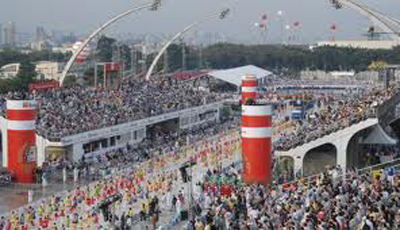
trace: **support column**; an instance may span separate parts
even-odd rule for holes
[[[7,142],[8,150],[6,154],[8,155],[8,171],[14,174],[16,182],[27,183],[32,183],[34,180],[34,169],[36,165],[36,135],[35,130],[36,108],[36,101],[32,100],[7,100],[7,116],[8,122],[7,137],[8,141]]]
[[[254,183],[268,185],[271,180],[271,165],[272,159],[271,146],[271,126],[272,120],[271,115],[272,113],[270,105],[242,105],[242,129],[241,133],[242,141],[243,174],[243,178],[246,183]]]
[[[346,172],[347,162],[347,145],[349,144],[350,138],[353,135],[350,135],[350,137],[342,138],[341,138],[337,141],[334,142],[337,152],[337,160],[336,165],[340,166],[342,168],[343,172]]]
[[[255,76],[243,76],[242,79],[242,84],[241,88],[242,92],[241,95],[241,100],[242,104],[245,104],[247,99],[249,98],[253,100],[253,102],[255,102],[257,97],[257,81]]]

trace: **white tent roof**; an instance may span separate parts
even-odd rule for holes
[[[363,141],[364,144],[375,144],[390,145],[394,145],[398,142],[396,140],[392,138],[382,129],[380,125],[376,125],[373,130]]]
[[[258,79],[259,79],[272,75],[273,73],[264,69],[257,67],[253,65],[246,65],[248,66],[243,66],[241,67],[224,70],[220,70],[209,72],[208,75],[221,80],[235,85],[239,87],[241,84],[241,78],[246,75],[250,75],[254,76]]]

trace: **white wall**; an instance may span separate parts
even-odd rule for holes
[[[5,117],[0,117],[0,126],[2,137],[2,148],[3,146],[2,153],[2,165],[3,167],[7,167],[8,165],[8,154],[7,156],[8,150],[8,146],[7,129],[7,119],[3,118]]]
[[[378,124],[378,119],[369,119],[353,125],[344,129],[315,140],[297,147],[288,151],[276,151],[275,154],[277,156],[286,156],[294,158],[294,171],[297,172],[303,169],[303,161],[306,154],[311,150],[315,148],[328,143],[332,144],[336,147],[337,151],[337,165],[339,165],[344,169],[346,169],[347,163],[347,147],[351,139],[356,133],[360,131]]]

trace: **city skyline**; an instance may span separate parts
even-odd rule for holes
[[[221,1],[217,4],[211,0],[205,0],[201,2],[195,0],[189,1],[178,0],[173,2],[169,0],[164,0],[161,9],[156,12],[143,11],[140,15],[132,15],[122,20],[108,29],[105,33],[114,36],[122,34],[172,34],[180,30],[189,23],[226,7],[230,7],[233,11],[225,21],[215,21],[206,23],[186,37],[194,37],[194,33],[201,35],[218,32],[230,42],[258,43],[261,39],[261,30],[255,26],[263,15],[267,14],[267,31],[263,40],[268,43],[274,43],[289,39],[289,32],[284,31],[283,38],[280,30],[287,25],[292,25],[296,22],[300,22],[300,26],[295,30],[291,30],[290,34],[295,38],[295,43],[314,43],[321,40],[328,40],[331,36],[329,29],[330,25],[334,24],[338,27],[334,36],[338,39],[366,39],[362,35],[366,33],[367,29],[371,24],[368,20],[349,9],[335,10],[330,4],[328,0],[301,0],[294,6],[289,0],[273,1],[265,1],[257,0],[250,3],[238,0]],[[111,17],[137,4],[137,1],[88,0],[84,2],[76,0],[63,1],[39,0],[32,2],[18,0],[4,3],[0,11],[0,23],[5,24],[10,21],[16,22],[18,28],[17,32],[28,32],[33,34],[37,27],[44,27],[47,31],[58,30],[72,32],[81,36],[87,35],[97,27]],[[397,17],[395,10],[400,6],[400,2],[389,0],[382,2],[371,0],[359,0],[359,2],[392,16]],[[283,24],[278,20],[277,11],[283,11]],[[76,17],[70,17],[72,11]],[[305,10],[298,10],[299,5]]]

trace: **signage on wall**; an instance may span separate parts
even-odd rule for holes
[[[25,150],[24,159],[25,162],[29,163],[33,162],[36,162],[36,147],[34,146],[27,146]]]
[[[129,122],[124,124],[120,124],[112,127],[96,130],[94,130],[62,138],[61,141],[64,145],[67,145],[75,143],[89,141],[97,137],[105,137],[123,133],[124,132],[133,131],[143,129],[145,129],[145,126],[157,123],[163,121],[171,119],[178,118],[182,119],[182,116],[188,117],[193,116],[197,116],[201,113],[207,112],[212,109],[213,111],[217,107],[223,106],[221,101],[214,103],[195,108],[191,108],[166,114],[156,116],[140,120]]]

